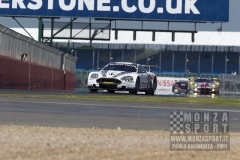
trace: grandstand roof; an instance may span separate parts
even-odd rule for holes
[[[137,34],[136,41],[133,40],[133,32],[131,31],[118,31],[118,38],[119,39],[115,40],[115,33],[113,30],[111,33],[111,40],[109,41],[93,41],[93,43],[105,43],[126,44],[141,44],[172,45],[198,45],[219,46],[240,46],[240,32],[207,32],[199,31],[199,32],[195,34],[195,42],[191,42],[191,36],[193,36],[189,33],[175,33],[175,40],[176,41],[172,42],[172,34],[170,33],[164,33],[156,32],[155,41],[152,41],[152,32],[137,32]],[[28,31],[37,41],[38,37],[38,33],[37,29],[36,29],[30,28],[32,29],[28,29]],[[20,28],[12,28],[12,29],[25,35],[28,36],[26,32],[22,31],[24,30]],[[88,43],[90,41],[82,40],[83,41],[78,41],[74,40],[74,42],[84,42]],[[54,40],[57,41],[65,42],[68,40]]]
[[[175,33],[175,42],[172,42],[172,34],[170,33],[156,33],[156,36],[155,41],[152,41],[152,32],[137,32],[137,37],[135,42],[133,39],[133,33],[128,31],[119,31],[117,40],[115,40],[114,34],[114,30],[111,35],[111,43],[117,43],[124,44],[128,43],[133,44],[155,44],[180,45],[199,45],[220,46],[240,46],[240,32],[199,32],[195,34],[195,42],[191,42],[191,36],[193,36],[189,33]],[[108,42],[102,42],[105,43],[110,43]]]

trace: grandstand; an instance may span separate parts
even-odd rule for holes
[[[186,74],[184,73],[205,74],[230,74],[235,71],[239,73],[239,52],[229,47],[219,46],[220,47],[212,46],[194,46],[162,45],[159,49],[149,48],[144,45],[134,45],[127,47],[118,46],[118,44],[111,44],[99,47],[99,45],[95,45],[83,44],[82,42],[81,46],[89,46],[86,48],[72,48],[68,49],[63,47],[57,48],[64,51],[65,51],[74,49],[78,58],[76,69],[79,71],[85,70],[89,71],[96,70],[103,67],[110,62],[124,61],[127,62],[134,62],[142,64],[157,65],[158,67],[152,71],[158,74],[165,73],[175,73],[180,74],[178,73]]]
[[[133,35],[130,31],[118,31],[118,39],[115,39],[115,33],[114,29],[111,33],[110,41],[87,41],[74,41],[69,46],[67,42],[55,42],[54,46],[59,49],[72,55],[71,50],[74,50],[74,52],[78,58],[76,69],[89,71],[101,68],[110,62],[118,61],[137,62],[135,63],[145,64],[158,65],[158,69],[153,69],[154,72],[159,74],[168,73],[185,73],[190,72],[198,74],[217,74],[222,73],[230,74],[235,71],[239,74],[240,72],[240,62],[239,57],[240,47],[240,32],[209,32],[199,31],[195,35],[195,41],[191,42],[191,34],[187,33],[176,33],[175,41],[172,41],[172,37],[171,33],[166,33],[156,32],[155,41],[152,41],[152,32],[137,32],[136,40],[133,40]],[[32,31],[32,33],[37,33],[36,31]]]

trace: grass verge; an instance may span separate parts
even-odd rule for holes
[[[122,95],[74,95],[47,95],[27,94],[0,94],[0,97],[27,98],[48,99],[68,99],[79,100],[83,99],[88,100],[96,100],[111,101],[115,101],[136,102],[148,102],[152,103],[169,104],[189,104],[189,106],[198,105],[214,106],[235,107],[240,107],[240,99],[226,98],[199,98],[179,97],[172,97],[146,96],[138,95],[134,96]]]

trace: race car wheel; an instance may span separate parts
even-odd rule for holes
[[[153,85],[150,81],[150,87],[148,91],[144,93],[147,94],[152,94],[153,95],[157,87],[157,82],[156,78],[154,78],[153,83]]]
[[[157,80],[155,76],[153,83],[153,86],[154,92],[157,88]]]
[[[133,91],[128,92],[131,93],[137,94],[138,91],[139,93],[140,89],[140,80],[141,79],[137,78],[135,86],[135,90]]]

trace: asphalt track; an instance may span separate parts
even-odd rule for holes
[[[187,111],[191,112],[198,111],[228,111],[230,115],[230,131],[235,132],[240,132],[240,109],[228,107],[213,107],[184,105],[172,104],[171,105],[151,103],[126,102],[106,101],[81,100],[63,99],[45,99],[0,97],[0,124],[29,125],[45,126],[64,127],[73,127],[90,128],[94,127],[111,129],[119,127],[125,129],[148,130],[169,130],[169,115],[171,111]],[[43,92],[38,93],[32,92],[32,94],[47,94]],[[103,96],[107,96],[107,94],[103,94]],[[72,93],[73,95],[77,93]],[[134,99],[134,95],[132,95]]]

